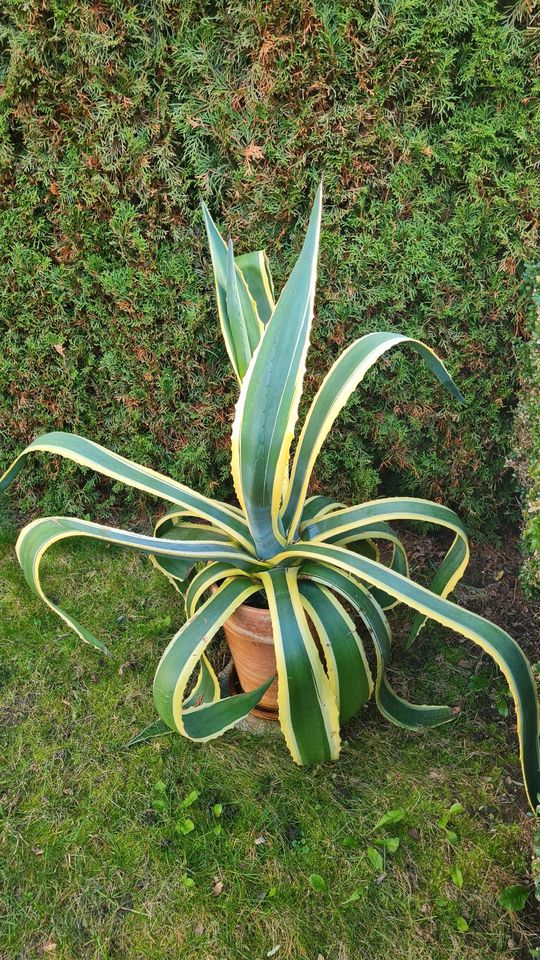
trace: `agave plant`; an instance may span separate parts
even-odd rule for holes
[[[447,599],[467,566],[469,551],[466,533],[457,515],[445,506],[418,498],[392,497],[347,507],[325,496],[306,496],[317,456],[338,414],[369,369],[393,347],[413,349],[457,400],[463,399],[441,360],[425,344],[395,332],[370,333],[352,342],[328,372],[312,402],[291,455],[313,315],[322,197],[319,187],[301,253],[276,303],[268,263],[263,251],[235,257],[231,242],[225,244],[209,213],[203,206],[215,278],[219,316],[225,343],[240,389],[232,432],[232,473],[239,507],[208,498],[182,484],[77,435],[55,432],[37,438],[25,449],[0,481],[1,489],[14,480],[29,453],[43,451],[61,456],[173,504],[150,536],[69,517],[38,518],[23,529],[17,543],[17,555],[29,585],[83,640],[104,651],[104,645],[45,595],[40,580],[41,559],[54,543],[72,537],[87,537],[116,544],[150,555],[157,568],[185,592],[186,622],[171,639],[158,664],[154,682],[154,699],[159,717],[135,741],[174,731],[198,742],[219,736],[245,716],[258,702],[273,678],[256,691],[221,698],[218,680],[204,652],[212,638],[235,609],[261,589],[265,593],[272,620],[277,664],[279,721],[292,759],[300,765],[337,759],[340,749],[340,726],[373,695],[382,714],[396,725],[416,730],[447,722],[455,715],[449,707],[411,704],[395,693],[386,675],[393,641],[385,611],[403,602],[416,614],[408,642],[412,642],[428,618],[474,642],[494,659],[508,681],[516,708],[522,768],[529,801],[534,808],[540,788],[539,717],[536,685],[529,663],[516,642],[502,629]],[[448,528],[454,539],[429,588],[410,579],[406,550],[390,524],[396,520],[419,521]],[[359,628],[375,649],[376,675],[372,678]],[[379,541],[391,543],[391,559],[379,554]]]

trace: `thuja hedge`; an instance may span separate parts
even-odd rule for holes
[[[524,281],[530,292],[531,298],[529,313],[529,339],[520,349],[521,357],[520,369],[521,377],[520,402],[515,420],[516,428],[516,457],[514,466],[524,492],[524,537],[525,561],[522,571],[523,584],[530,594],[540,596],[540,263],[527,268]]]
[[[516,482],[508,463],[518,373],[514,347],[523,335],[524,299],[520,278],[521,263],[532,255],[540,190],[532,159],[537,149],[539,120],[534,101],[536,59],[523,22],[502,5],[480,0],[370,2],[238,2],[85,3],[80,0],[5,0],[2,48],[0,280],[3,347],[0,359],[0,448],[3,464],[42,430],[60,428],[79,432],[214,495],[227,496],[230,421],[236,390],[220,339],[199,201],[204,196],[222,229],[232,235],[237,250],[267,247],[278,287],[296,254],[317,180],[324,172],[326,203],[315,339],[308,375],[308,396],[345,343],[373,329],[396,329],[430,342],[445,357],[469,404],[458,410],[405,353],[385,361],[375,390],[359,389],[321,459],[316,481],[335,497],[352,502],[381,491],[438,497],[458,508],[472,532],[489,532],[517,512]],[[56,512],[136,514],[148,506],[89,474],[78,487],[71,481],[75,468],[35,459],[20,485],[23,509]]]

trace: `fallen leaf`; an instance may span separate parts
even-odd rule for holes
[[[204,932],[204,926],[200,921],[195,927],[194,932],[196,936],[202,936]]]
[[[223,881],[219,880],[221,879],[216,879],[213,886],[213,893],[215,896],[219,896],[222,892],[224,887]]]
[[[37,856],[42,856],[44,853],[44,849],[36,847],[32,847],[32,852]]]
[[[57,343],[53,345],[55,350],[58,354],[64,358],[65,358],[65,351],[63,345],[59,343]]]
[[[254,842],[256,846],[266,843],[267,841],[265,837],[261,835],[256,838]]]
[[[49,940],[42,945],[40,949],[42,953],[51,953],[55,952],[57,948],[57,944],[53,941]]]
[[[280,950],[281,946],[282,945],[276,945],[266,953],[267,958],[273,957]]]

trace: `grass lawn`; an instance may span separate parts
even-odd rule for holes
[[[55,960],[165,960],[258,960],[272,955],[279,960],[450,960],[528,958],[539,917],[532,896],[524,913],[508,913],[496,900],[503,886],[529,881],[532,822],[526,811],[513,730],[513,715],[502,721],[485,692],[472,693],[467,683],[476,661],[468,645],[425,630],[400,677],[405,660],[397,654],[393,681],[419,700],[463,702],[464,711],[456,723],[425,736],[403,732],[389,725],[370,707],[347,726],[341,760],[333,765],[301,770],[291,763],[281,737],[260,738],[234,731],[203,747],[172,737],[128,751],[121,746],[155,716],[150,688],[157,659],[182,615],[179,597],[145,560],[110,548],[85,545],[56,548],[47,564],[46,588],[107,642],[114,653],[108,660],[84,646],[30,593],[16,562],[11,529],[0,545],[1,664],[0,881],[0,957],[4,960],[51,957]],[[399,838],[399,848],[386,854],[382,868],[373,852],[384,838]],[[405,816],[395,824],[375,828],[380,816],[401,807]],[[465,807],[442,828],[438,822],[454,801]],[[316,873],[325,883],[309,880]]]

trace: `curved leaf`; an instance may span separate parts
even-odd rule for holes
[[[373,683],[364,648],[353,621],[339,600],[325,586],[305,580],[298,581],[303,607],[316,628],[326,661],[327,674],[339,709],[339,722],[343,723],[356,714],[361,707],[369,700],[373,689]]]
[[[0,491],[6,488],[16,477],[22,468],[26,457],[33,452],[46,452],[64,457],[101,474],[179,505],[192,514],[217,526],[248,550],[253,551],[253,544],[246,521],[240,514],[221,502],[212,500],[169,478],[146,467],[137,464],[91,441],[77,435],[60,432],[52,432],[39,437],[26,447],[0,479]]]
[[[298,560],[302,558],[318,560],[343,570],[386,592],[424,616],[430,618],[469,639],[492,657],[507,680],[516,708],[520,756],[527,795],[531,806],[535,809],[540,788],[540,748],[539,744],[540,720],[536,683],[530,665],[518,644],[502,629],[478,615],[466,610],[382,565],[337,546],[298,543],[290,546],[275,558],[276,563]]]
[[[306,764],[324,762],[337,757],[340,749],[338,708],[331,684],[325,673],[303,609],[297,579],[299,569],[291,567],[287,569],[275,568],[261,575],[268,600],[272,621],[278,676],[278,705],[280,725],[293,760],[299,764]]]
[[[237,575],[238,570],[233,564],[225,562],[214,562],[208,564],[195,575],[191,581],[186,591],[185,598],[185,607],[188,618],[194,615],[198,608],[205,592],[213,585]]]
[[[183,522],[178,522],[173,524],[157,523],[154,529],[154,536],[164,540],[179,540],[193,542],[215,542],[230,543],[229,538],[220,530],[207,524]],[[150,559],[154,566],[168,578],[176,589],[180,592],[179,584],[185,582],[194,568],[196,561],[192,558],[171,557],[150,555]]]
[[[315,495],[306,499],[303,509],[300,530],[303,531],[304,527],[318,519],[327,515],[337,509],[342,509],[345,505],[331,498],[323,495]]]
[[[164,652],[158,665],[154,681],[154,701],[161,720],[170,728],[193,740],[203,742],[219,736],[238,722],[256,705],[272,681],[273,676],[256,690],[208,703],[186,707],[184,702],[186,689],[191,675],[210,641],[217,631],[241,603],[245,602],[261,586],[247,578],[238,577],[225,582],[183,626],[172,639]]]
[[[392,554],[389,565],[393,569],[405,576],[409,577],[409,566],[407,554],[399,538],[388,523],[380,521],[357,526],[347,532],[338,533],[328,537],[326,542],[346,546],[351,550],[381,562],[376,542],[381,539],[392,543]],[[371,591],[377,601],[384,610],[392,609],[398,604],[394,598],[373,587]],[[370,545],[371,550],[365,549],[365,545]],[[316,538],[313,542],[325,542]]]
[[[199,542],[161,539],[73,518],[61,517],[49,517],[33,521],[21,531],[16,547],[18,559],[26,579],[32,589],[80,638],[106,653],[106,646],[46,596],[40,583],[40,564],[47,550],[54,544],[65,539],[75,537],[86,537],[126,547],[147,554],[165,557],[184,557],[202,560],[232,560],[236,569],[251,572],[266,568],[263,564],[231,544],[218,541]]]
[[[386,670],[391,658],[391,634],[390,627],[382,610],[372,594],[360,583],[336,569],[316,561],[308,561],[302,565],[302,573],[317,582],[324,584],[342,596],[353,608],[363,621],[373,641],[377,664],[377,673],[375,687],[375,699],[380,712],[394,724],[412,730],[418,730],[433,727],[455,719],[455,715],[448,706],[432,705],[421,705],[410,703],[395,692],[386,676]]]
[[[289,485],[282,512],[283,526],[288,531],[290,541],[295,538],[303,504],[313,468],[320,449],[336,418],[367,372],[382,355],[394,346],[408,345],[420,355],[437,378],[458,400],[464,399],[453,382],[446,368],[433,351],[421,342],[397,333],[370,333],[353,342],[342,354],[327,374],[312,403],[302,429],[294,458]]]
[[[376,528],[390,520],[401,520],[427,522],[448,528],[456,535],[437,573],[430,584],[430,591],[446,598],[462,577],[469,561],[469,547],[467,534],[459,517],[451,510],[443,505],[419,498],[403,497],[393,497],[370,501],[356,506],[344,508],[305,526],[303,536],[319,542],[330,542],[343,545],[349,543],[363,532],[371,538],[377,537]],[[400,560],[395,551],[404,551],[398,538],[394,542],[394,556],[391,568],[408,577],[408,567],[406,558]],[[426,621],[426,617],[419,613],[415,618],[408,640],[409,645]],[[388,609],[392,605],[385,600],[384,595],[375,593],[376,598]]]

